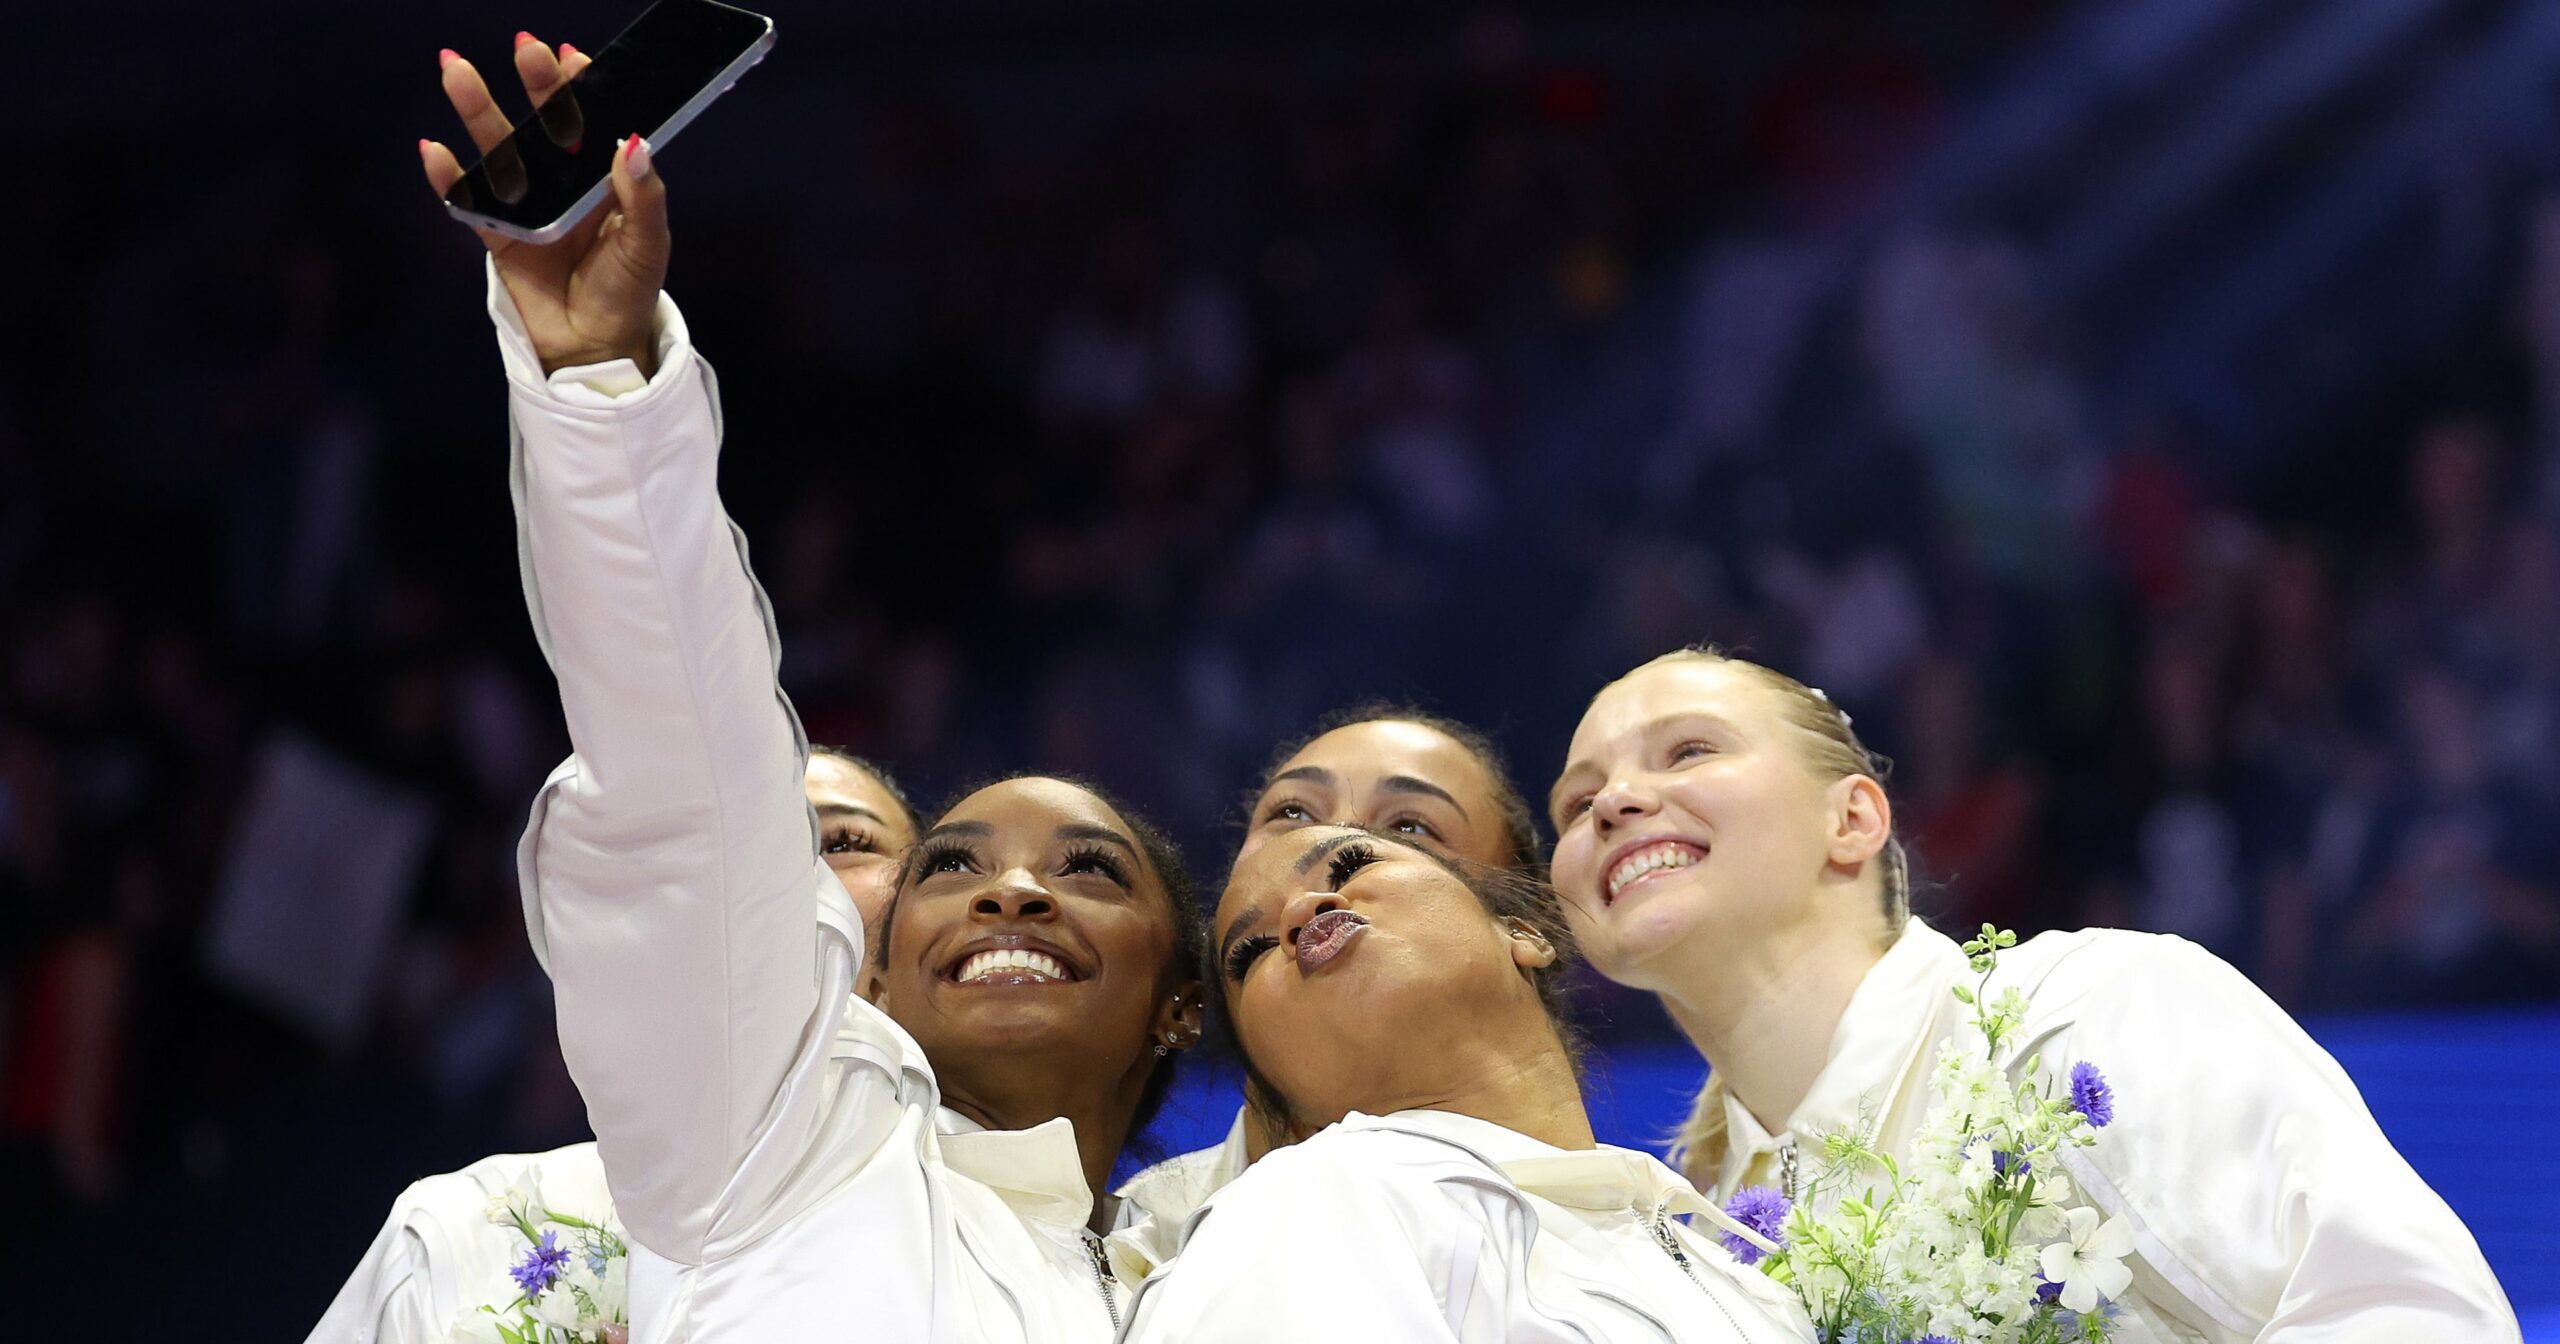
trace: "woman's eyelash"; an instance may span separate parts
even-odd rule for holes
[[[1262,813],[1262,820],[1266,822],[1283,818],[1284,814],[1294,811],[1298,814],[1298,819],[1312,820],[1312,812],[1305,804],[1293,799],[1283,799],[1272,804]]]
[[[1078,847],[1067,852],[1061,871],[1072,873],[1090,870],[1098,871],[1123,886],[1127,885],[1126,871],[1117,855],[1097,845]]]
[[[1230,980],[1241,980],[1255,958],[1277,944],[1277,938],[1270,935],[1255,935],[1239,941],[1230,947],[1225,960],[1225,973]]]
[[[974,863],[974,855],[966,847],[946,841],[932,841],[923,845],[918,854],[915,871],[922,876],[950,870],[945,865],[956,863],[963,870]]]
[[[1370,845],[1355,842],[1341,846],[1334,853],[1329,868],[1329,889],[1338,892],[1357,871],[1377,861],[1376,851]]]
[[[822,853],[874,853],[875,846],[870,836],[859,829],[845,829],[828,834],[822,847]]]

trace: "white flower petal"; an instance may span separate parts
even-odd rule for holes
[[[2123,1216],[2118,1215],[2109,1219],[2092,1234],[2084,1239],[2079,1239],[2083,1254],[2110,1259],[2119,1259],[2132,1253],[2135,1247],[2130,1223]]]
[[[2097,1210],[2085,1207],[2068,1210],[2068,1238],[2074,1247],[2084,1246],[2098,1224],[2100,1216]]]
[[[2111,1299],[2121,1296],[2132,1281],[2132,1270],[2119,1261],[2110,1260],[2084,1265],[2083,1277],[2099,1295]]]

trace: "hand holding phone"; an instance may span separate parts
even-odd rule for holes
[[[522,317],[546,371],[630,357],[645,375],[655,373],[654,316],[670,253],[664,182],[650,161],[648,145],[636,137],[612,148],[610,196],[552,242],[526,242],[483,227],[477,230]],[[443,91],[482,153],[507,140],[511,128],[473,64],[449,50],[440,55]],[[589,63],[589,57],[564,44],[559,50],[520,34],[513,63],[526,93],[538,111]],[[421,139],[419,149],[429,185],[441,199],[465,174],[454,154],[440,142]]]

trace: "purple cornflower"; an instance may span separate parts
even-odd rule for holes
[[[1791,1209],[1791,1202],[1779,1191],[1770,1187],[1754,1186],[1741,1189],[1727,1204],[1724,1210],[1732,1219],[1774,1243],[1784,1244],[1783,1225]],[[1744,1265],[1755,1265],[1767,1253],[1737,1233],[1727,1232],[1720,1239],[1722,1245]]]
[[[2097,1067],[2085,1060],[2073,1064],[2070,1077],[2073,1106],[2083,1114],[2094,1128],[2104,1128],[2114,1118],[2112,1090]]]
[[[2040,1272],[2037,1276],[2038,1284],[2035,1296],[2037,1301],[2043,1303],[2052,1303],[2058,1301],[2063,1285],[2045,1278]]]
[[[523,1259],[511,1268],[512,1278],[528,1296],[538,1296],[556,1281],[570,1257],[568,1249],[557,1246],[557,1233],[552,1230],[544,1230],[538,1245],[530,1248]]]
[[[1917,1339],[1908,1341],[1907,1344],[1955,1344],[1953,1341],[1942,1335],[1934,1334]]]
[[[2090,1316],[2098,1317],[2103,1332],[2111,1334],[2113,1326],[2122,1313],[2112,1300],[2101,1299],[2097,1311],[2090,1313],[2075,1313],[2066,1309],[2056,1313],[2055,1319],[2063,1340],[2076,1344],[2089,1339],[2089,1331],[2085,1321]]]
[[[2023,1175],[2031,1171],[2032,1161],[2003,1150],[1995,1150],[1992,1159],[1995,1173],[2002,1176]]]

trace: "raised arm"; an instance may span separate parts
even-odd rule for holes
[[[2342,1069],[2289,1016],[2232,967],[2182,939],[2114,933],[2058,962],[2034,1001],[2061,1007],[2068,1023],[2035,1047],[2057,1072],[2084,1058],[2102,1068],[2115,1087],[2115,1120],[2094,1148],[2065,1154],[2073,1175],[2100,1207],[2130,1217],[2142,1259],[2214,1324],[2270,1344],[2334,1344],[2378,1340],[2517,1341],[2519,1324],[2469,1231],[2390,1144]]]
[[[828,1116],[829,1088],[787,1085],[832,1039],[860,937],[841,889],[820,861],[802,785],[804,741],[778,683],[770,613],[715,489],[721,427],[710,369],[693,354],[675,306],[659,292],[669,251],[664,184],[637,140],[616,150],[612,201],[560,242],[539,247],[489,236],[489,307],[507,366],[520,555],[534,628],[557,679],[574,754],[543,787],[519,855],[529,929],[553,979],[564,1054],[588,1106],[617,1204],[636,1242],[671,1260],[699,1263],[771,1223],[802,1152]],[[445,90],[484,148],[506,129],[475,72],[447,53]],[[537,102],[576,71],[536,41],[516,48],[517,70]],[[430,184],[442,189],[460,172],[450,152],[422,144]]]

